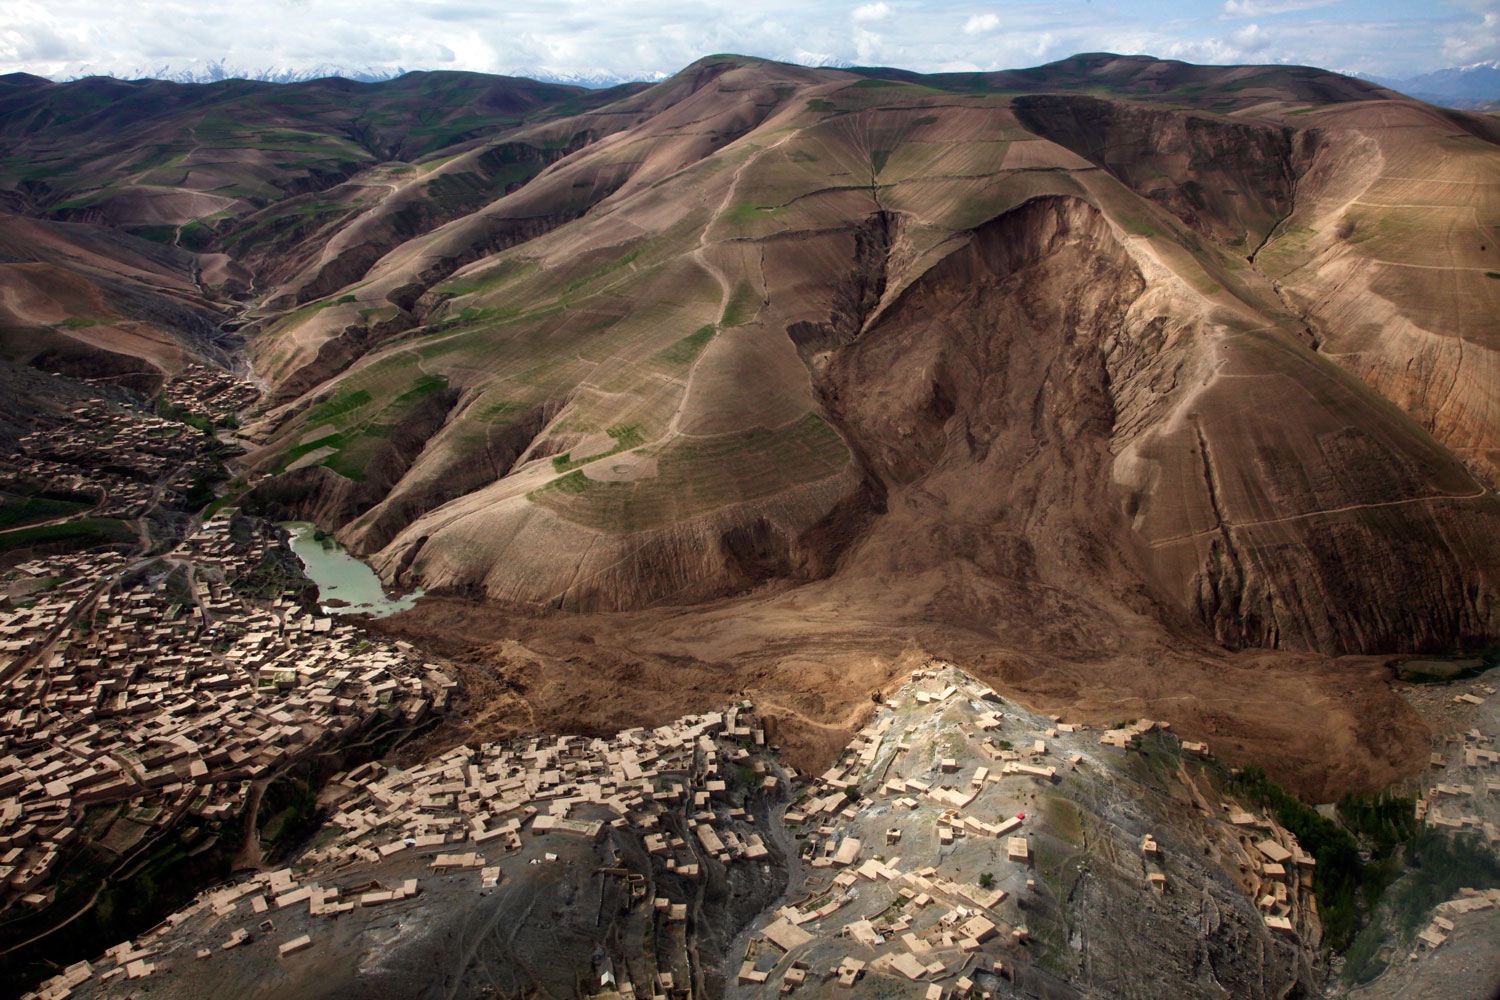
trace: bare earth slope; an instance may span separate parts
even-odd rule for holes
[[[1041,701],[1107,714],[1150,710],[1248,755],[1269,754],[1292,780],[1321,794],[1383,782],[1419,760],[1423,731],[1363,656],[1481,644],[1500,634],[1493,353],[1496,138],[1488,119],[1435,109],[1360,81],[1299,67],[1205,67],[1091,54],[1025,72],[923,76],[883,70],[815,70],[731,56],[708,57],[660,85],[597,96],[440,75],[287,104],[259,91],[232,109],[205,91],[111,98],[145,137],[205,102],[193,145],[169,163],[67,164],[68,197],[13,164],[5,184],[18,211],[110,223],[218,254],[219,296],[240,296],[256,372],[269,382],[243,501],[328,526],[392,582],[442,593],[390,627],[459,646],[477,666],[517,682],[505,705],[551,727],[608,727],[561,678],[609,699],[598,712],[662,720],[752,687],[797,730],[811,760],[895,674],[902,649],[967,658],[987,680]],[[42,93],[26,79],[6,83],[31,98],[0,125],[22,161],[109,120],[86,108],[90,89]],[[257,114],[287,133],[246,150]],[[1312,752],[1307,730],[1326,732],[1346,753]]]
[[[352,340],[345,318],[396,305],[415,332],[336,359],[342,373],[268,416],[263,470],[286,469],[315,444],[331,456],[291,475],[392,580],[575,608],[623,609],[730,594],[762,581],[864,573],[847,544],[864,532],[893,533],[902,513],[868,521],[894,494],[934,477],[960,476],[987,544],[1061,547],[1069,507],[1103,556],[1071,543],[1059,559],[1138,587],[1232,643],[1351,652],[1449,645],[1490,635],[1496,553],[1475,526],[1495,513],[1480,464],[1471,473],[1409,415],[1324,360],[1258,268],[1288,231],[1307,149],[1344,140],[1284,124],[1296,90],[1223,116],[1095,97],[955,95],[922,85],[728,61],[644,122],[567,156],[515,193],[384,256],[340,304],[272,324],[258,346],[265,369],[300,387],[329,365],[328,345]],[[522,218],[551,231],[448,273],[470,243]],[[367,460],[375,438],[396,426],[423,440],[404,468]],[[555,225],[562,191],[609,191],[578,220]],[[1366,105],[1421,109],[1374,93]],[[925,513],[911,519],[918,537],[937,526]],[[910,539],[881,547],[912,559]],[[1377,571],[1401,544],[1396,574]],[[441,407],[410,402],[423,388]]]

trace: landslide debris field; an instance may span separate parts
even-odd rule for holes
[[[710,55],[661,83],[593,91],[476,74],[416,73],[380,84],[0,79],[0,441],[13,474],[0,527],[15,724],[0,779],[27,790],[0,819],[17,829],[26,944],[5,968],[34,968],[30,940],[79,910],[79,937],[101,945],[184,902],[168,892],[100,919],[79,875],[277,865],[341,807],[316,795],[331,772],[376,757],[419,769],[457,747],[559,735],[606,740],[751,701],[777,767],[819,775],[933,656],[1035,711],[1098,728],[1147,717],[1269,777],[1239,793],[1329,803],[1425,781],[1436,725],[1397,690],[1396,661],[1486,650],[1500,640],[1500,242],[1500,124],[1313,68],[1219,67],[1091,53],[1022,72],[922,75],[883,69],[816,69]],[[315,607],[272,523],[295,519],[330,533],[416,606],[383,619],[336,625]],[[1254,927],[1261,964],[1224,973],[1272,996],[1311,988],[1374,915],[1366,901],[1330,923],[1323,888],[1311,923],[1290,896],[1291,945],[1236,908],[1223,927]],[[797,872],[791,841],[765,842],[768,871],[745,867],[746,908],[700,896],[671,975],[733,988],[732,941]],[[1146,989],[1101,979],[1124,941],[1069,935],[1028,991]],[[474,927],[453,925],[457,963],[443,995],[486,986],[467,962],[523,899],[512,887]],[[737,837],[784,805],[779,789],[721,819]],[[1080,777],[1078,809],[1108,827],[1138,832]],[[1140,809],[1198,801],[1176,780],[1155,784]],[[1384,969],[1396,946],[1364,939],[1348,965]],[[559,910],[584,923],[584,882],[561,880]],[[183,616],[112,642],[146,608]],[[1227,888],[1207,867],[1182,873],[1204,900]],[[1180,820],[1178,834],[1211,855],[1231,845]],[[1133,895],[1086,898],[1091,927]],[[540,981],[531,970],[486,984],[504,994]],[[270,863],[252,827],[271,817]],[[1046,897],[1049,927],[1073,901]],[[150,834],[109,837],[127,819]],[[314,993],[328,971],[297,973]]]

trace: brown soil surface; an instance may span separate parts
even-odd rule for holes
[[[1009,696],[1067,720],[1105,725],[1146,716],[1167,721],[1185,738],[1206,739],[1215,753],[1234,763],[1262,765],[1292,790],[1315,801],[1330,801],[1349,791],[1378,788],[1413,775],[1424,763],[1429,729],[1390,685],[1390,672],[1378,659],[1264,652],[1227,653],[1199,642],[1084,661],[1006,649],[950,628],[881,624],[878,615],[820,606],[830,587],[812,587],[760,594],[707,607],[624,614],[575,614],[446,598],[425,598],[413,609],[373,623],[374,628],[430,647],[458,662],[470,699],[467,722],[432,735],[435,744],[485,740],[526,732],[605,733],[632,726],[657,726],[686,713],[714,710],[747,695],[771,722],[773,738],[796,767],[813,773],[824,769],[868,716],[877,695],[898,685],[931,654],[951,659]]]

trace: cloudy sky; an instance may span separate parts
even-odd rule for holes
[[[1144,53],[1201,62],[1292,62],[1397,77],[1500,57],[1500,0],[1056,0],[1044,3],[1001,0],[873,0],[851,4],[793,0],[262,0],[0,0],[0,72],[24,71],[61,79],[89,73],[140,75],[220,61],[232,69],[343,67],[355,69],[451,69],[619,75],[636,79],[672,72],[706,53],[735,52],[797,62],[897,66],[920,71],[999,69],[1034,65],[1081,51]]]

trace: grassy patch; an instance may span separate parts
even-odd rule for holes
[[[449,280],[437,286],[437,291],[455,296],[490,291],[512,280],[539,269],[539,265],[535,262],[506,259],[480,272]]]
[[[721,323],[722,328],[730,328],[742,325],[754,317],[757,312],[760,302],[754,288],[747,282],[742,281],[735,287],[726,304]]]
[[[831,102],[822,98],[809,99],[806,106],[806,110],[814,112],[833,112],[839,109]]]
[[[21,497],[0,493],[0,530],[78,513],[91,508],[90,504],[35,497]]]
[[[746,202],[737,204],[727,209],[719,218],[742,227],[752,226],[758,219],[763,218],[769,210],[753,203]]]
[[[324,447],[341,448],[346,439],[346,435],[339,433],[334,433],[317,439],[313,441],[301,443],[290,448],[283,452],[277,468],[278,473],[282,472],[290,465],[305,455]]]
[[[347,414],[369,403],[372,399],[371,393],[364,389],[350,391],[342,390],[330,399],[320,405],[308,415],[308,422],[315,424],[322,423]]]
[[[55,543],[70,543],[82,546],[109,544],[128,541],[135,538],[135,533],[126,522],[115,519],[86,519],[78,521],[20,529],[0,534],[0,551],[11,551],[36,545]]]
[[[1043,799],[1043,806],[1046,817],[1053,832],[1062,839],[1077,847],[1083,846],[1084,816],[1077,806],[1071,801],[1061,796],[1051,795]]]
[[[475,409],[471,416],[475,420],[488,423],[498,423],[503,422],[509,417],[526,409],[529,404],[514,400],[500,400]]]
[[[652,359],[674,366],[685,366],[694,361],[718,330],[713,324],[707,324],[654,355]]]
[[[556,472],[565,473],[591,462],[617,454],[623,451],[638,447],[646,442],[638,425],[617,424],[606,429],[606,433],[615,440],[614,446],[607,451],[575,460],[570,457],[571,453],[564,453],[553,457],[552,463]]]
[[[591,481],[575,470],[526,495],[530,501],[553,509],[569,519],[604,530],[628,532],[663,526],[704,511],[762,497],[825,478],[847,465],[849,454],[837,432],[817,415],[809,414],[795,425],[775,431],[762,429],[701,440],[679,440],[654,453],[658,461],[656,476],[623,482]]]
[[[439,375],[424,374],[413,383],[406,391],[395,397],[394,402],[400,403],[420,399],[447,386],[447,376]]]
[[[591,273],[570,283],[564,290],[564,295],[570,294],[587,285],[597,281],[616,271],[626,267],[635,261],[640,253],[639,248],[614,261],[608,263]]]

